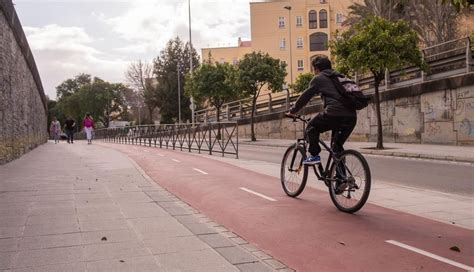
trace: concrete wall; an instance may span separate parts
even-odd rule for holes
[[[381,110],[384,138],[384,142],[415,143],[460,145],[474,145],[474,73],[427,82],[407,87],[389,90],[381,94]],[[256,130],[257,138],[274,138],[293,139],[302,135],[302,128],[301,123],[293,123],[288,119],[282,119],[282,113],[275,113],[269,115],[256,117]],[[358,123],[351,137],[351,141],[376,141],[377,127],[375,107],[372,103],[367,108],[358,112]],[[249,120],[240,120],[239,137],[250,138],[250,129]],[[312,114],[321,111],[321,106],[314,106],[305,109],[307,113]]]
[[[0,165],[19,157],[39,145],[47,141],[47,105],[39,75],[36,66],[21,25],[19,21],[13,5],[10,0],[0,1]]]

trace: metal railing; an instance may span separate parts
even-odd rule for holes
[[[386,72],[385,79],[381,84],[381,92],[391,89],[410,85],[436,79],[467,73],[474,71],[474,67],[472,42],[469,37],[465,37],[422,49],[423,57],[428,67],[426,72],[415,66],[406,67],[402,69]],[[250,98],[225,103],[221,109],[221,114],[218,120],[217,119],[215,108],[208,108],[201,110],[195,112],[195,119],[201,122],[225,120],[225,121],[236,120],[250,117],[252,107]],[[298,98],[299,94],[292,94],[288,89],[278,93],[269,93],[258,98],[255,111],[255,116],[276,112],[286,111],[294,101]],[[360,87],[366,94],[370,94],[374,93],[374,79],[371,74],[357,76],[356,79]],[[315,97],[310,101],[310,105],[321,104],[322,102],[319,97]]]
[[[206,123],[197,123],[193,126],[192,124],[173,124],[151,125],[134,126],[117,128],[98,129],[94,131],[94,138],[103,140],[107,142],[125,144],[140,145],[192,152],[192,151],[203,152],[207,152],[211,155],[215,153],[225,155],[235,155],[238,159],[238,127],[237,122],[223,122],[215,123],[210,122]]]

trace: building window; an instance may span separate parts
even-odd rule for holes
[[[280,28],[284,28],[285,26],[285,18],[283,17],[279,17],[278,23],[279,27]]]
[[[225,59],[224,58],[220,58],[220,61],[219,61],[222,65],[225,61]]]
[[[328,24],[327,11],[323,9],[319,13],[320,22],[319,23],[320,28],[327,28],[328,26]]]
[[[237,65],[238,64],[238,60],[235,56],[233,59],[233,65]]]
[[[320,4],[326,4],[328,2],[325,0],[320,0]]]
[[[303,20],[302,16],[296,16],[296,26],[302,26],[303,24]]]
[[[317,27],[317,12],[315,10],[311,10],[309,13],[309,28],[312,29],[316,29]]]
[[[328,50],[328,36],[326,33],[318,32],[310,35],[310,51],[324,51]]]
[[[297,70],[299,71],[303,71],[304,69],[304,61],[302,60],[297,60]]]
[[[338,24],[342,24],[344,20],[344,15],[340,13],[337,13],[336,16],[336,23]]]
[[[296,43],[298,49],[302,49],[303,47],[303,39],[302,37],[298,37]]]
[[[283,37],[280,41],[280,49],[283,50],[286,48],[286,39],[284,38]]]

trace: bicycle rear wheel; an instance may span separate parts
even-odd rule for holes
[[[283,189],[287,195],[292,197],[296,197],[302,193],[305,187],[307,179],[308,168],[303,165],[303,161],[306,159],[306,154],[304,148],[300,145],[295,143],[288,148],[285,153],[281,165],[281,182]]]
[[[341,211],[349,213],[354,213],[361,209],[367,201],[370,192],[371,184],[371,175],[369,166],[362,154],[354,150],[345,150],[340,154],[338,159],[334,161],[331,167],[331,176],[329,190],[331,199],[336,207]]]

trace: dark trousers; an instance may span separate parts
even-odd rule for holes
[[[73,142],[74,140],[74,130],[70,130],[66,129],[67,141],[69,142]]]
[[[352,132],[357,122],[357,117],[330,116],[324,113],[320,113],[312,119],[310,121],[306,130],[309,144],[308,152],[313,156],[318,155],[321,151],[319,144],[320,133],[322,133],[331,130],[333,134],[331,135],[333,144],[332,148],[334,152],[338,153],[343,151],[343,145]]]

